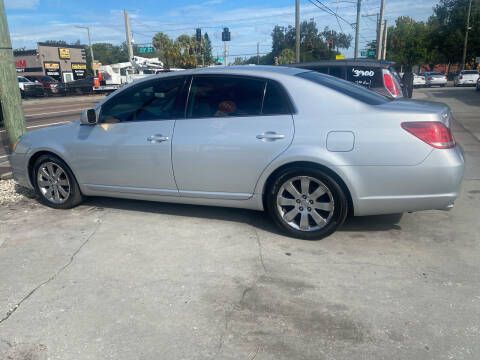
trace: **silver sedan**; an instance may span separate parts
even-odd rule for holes
[[[79,121],[29,132],[20,138],[10,159],[15,179],[22,185],[35,189],[41,202],[54,208],[70,208],[80,203],[85,196],[106,196],[134,199],[267,210],[275,223],[289,235],[304,239],[320,239],[334,232],[349,214],[358,216],[435,209],[450,209],[459,193],[464,170],[464,153],[451,134],[451,112],[445,104],[403,100],[392,100],[345,81],[312,71],[280,67],[242,66],[190,70],[142,79],[120,89],[91,109],[86,110]]]

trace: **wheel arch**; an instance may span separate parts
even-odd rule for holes
[[[52,155],[58,158],[64,162],[66,164],[73,175],[78,184],[78,180],[72,167],[69,163],[69,162],[64,159],[64,157],[63,157],[54,151],[50,150],[44,150],[46,149],[42,150],[39,150],[33,153],[29,158],[27,167],[29,180],[31,185],[34,187],[34,179],[33,168],[36,161],[40,156],[47,155]]]
[[[296,161],[287,163],[280,166],[270,173],[263,186],[262,197],[262,201],[264,209],[266,209],[266,200],[267,190],[272,184],[275,180],[278,174],[287,168],[296,167],[316,168],[322,171],[337,181],[339,185],[345,193],[347,198],[348,206],[348,216],[353,215],[354,213],[354,205],[353,200],[350,189],[342,178],[334,171],[328,167],[324,165],[318,163],[307,161]]]

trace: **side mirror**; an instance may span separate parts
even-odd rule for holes
[[[84,110],[80,118],[81,124],[92,125],[96,124],[98,120],[96,111],[93,108],[91,109]]]

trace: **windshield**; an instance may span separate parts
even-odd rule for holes
[[[475,74],[475,75],[479,74],[478,71],[472,70],[468,70],[470,71],[462,71],[462,74]]]
[[[375,92],[347,81],[331,76],[319,73],[314,71],[309,72],[303,72],[296,75],[297,76],[308,80],[329,88],[333,90],[355,99],[370,105],[380,105],[392,100]]]
[[[42,77],[38,80],[45,82],[56,82],[56,80],[50,77],[49,77],[45,76],[47,77]]]
[[[430,73],[428,74],[430,75],[434,75],[436,76],[441,75],[445,75],[443,73],[437,72],[432,72]]]

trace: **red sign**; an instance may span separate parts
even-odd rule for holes
[[[16,68],[24,68],[28,67],[26,65],[26,60],[19,60],[15,62],[15,64]]]

